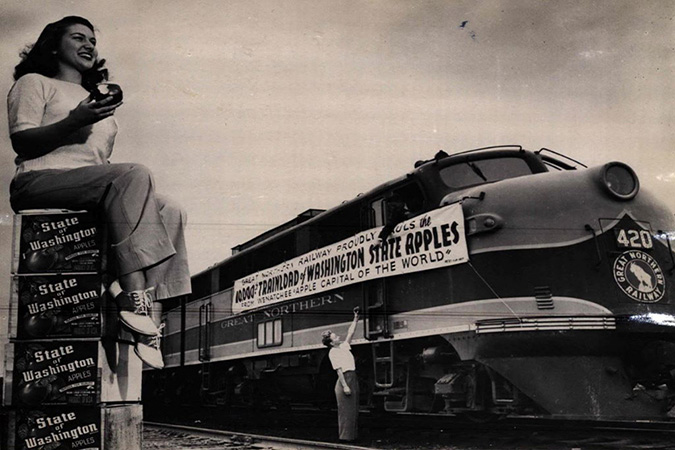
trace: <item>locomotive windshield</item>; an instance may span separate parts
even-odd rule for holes
[[[532,171],[525,160],[513,157],[497,158],[470,161],[466,161],[453,165],[441,169],[439,173],[442,180],[449,188],[456,189],[513,178],[525,175],[531,175]]]

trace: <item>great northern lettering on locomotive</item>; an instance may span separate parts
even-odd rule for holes
[[[318,335],[327,328],[344,334],[356,305],[363,311],[363,324],[352,343],[359,370],[362,406],[393,412],[420,412],[481,417],[524,414],[549,417],[604,419],[667,419],[675,416],[675,342],[674,257],[671,242],[675,227],[671,210],[640,186],[637,175],[628,165],[615,161],[592,168],[548,149],[529,151],[519,146],[495,146],[448,155],[441,151],[433,159],[416,163],[412,171],[327,211],[309,210],[286,223],[234,248],[230,257],[193,277],[193,295],[175,302],[165,314],[164,370],[144,373],[144,395],[147,402],[198,403],[221,405],[307,405],[330,408],[335,375]]]

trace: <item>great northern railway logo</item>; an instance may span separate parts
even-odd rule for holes
[[[656,260],[651,256],[644,252],[636,250],[631,250],[623,253],[618,257],[614,263],[613,270],[615,280],[624,293],[633,299],[640,302],[647,303],[655,303],[662,299],[665,291],[665,281],[662,270]]]

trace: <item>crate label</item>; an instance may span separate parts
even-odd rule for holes
[[[87,405],[96,403],[100,389],[100,383],[98,379],[98,342],[56,342],[36,343],[18,342],[14,344],[13,403],[17,405],[33,407],[41,405],[68,404],[78,404]]]
[[[77,449],[98,450],[102,449],[101,434],[101,421],[99,408],[94,408],[62,407],[58,408],[42,408],[38,410],[17,410],[15,435],[16,439],[16,448],[24,450],[37,449],[51,449],[68,450]]]
[[[18,321],[17,338],[22,339],[35,339],[53,337],[90,337],[101,336],[101,308],[102,302],[101,293],[102,289],[100,277],[93,275],[54,275],[52,276],[34,276],[18,277]]]
[[[94,215],[90,213],[67,213],[63,214],[23,215],[21,222],[18,273],[51,273],[74,272],[95,272],[101,269],[101,251],[102,238],[100,230]]]

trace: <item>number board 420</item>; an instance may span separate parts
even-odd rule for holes
[[[648,230],[640,229],[615,229],[616,244],[620,248],[626,248],[649,249],[653,248],[653,242],[651,234]]]

